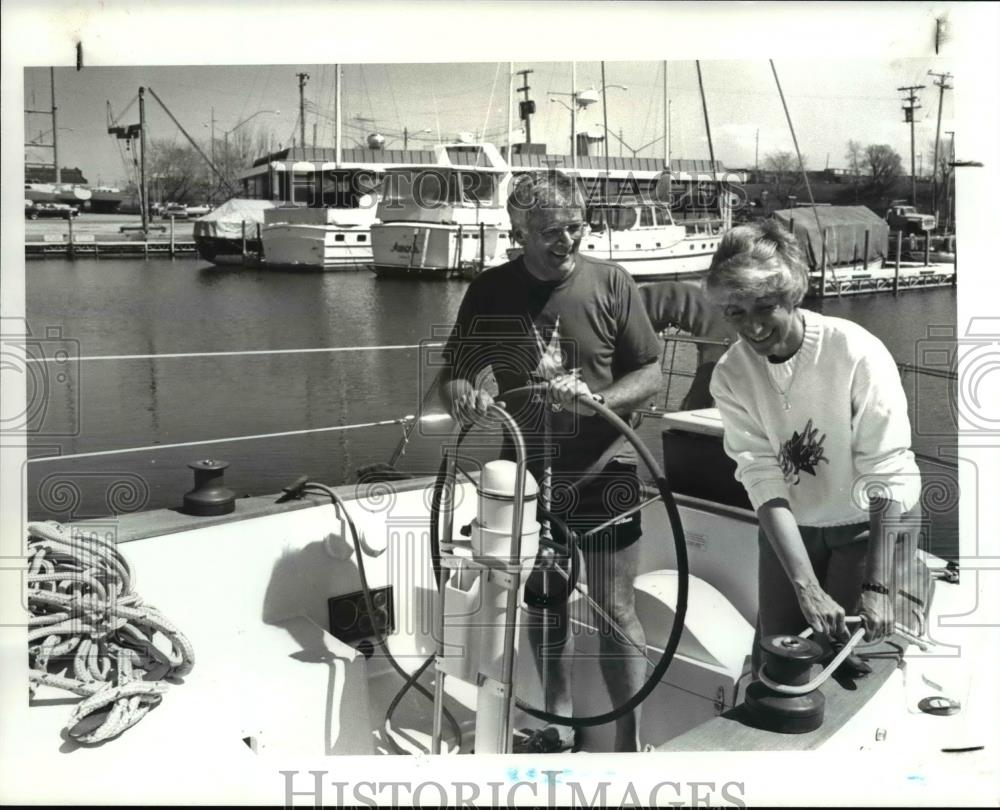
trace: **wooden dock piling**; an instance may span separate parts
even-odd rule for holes
[[[900,260],[902,249],[902,232],[898,230],[897,235],[896,244],[895,267],[893,286],[893,292],[894,294],[898,293],[900,270]]]

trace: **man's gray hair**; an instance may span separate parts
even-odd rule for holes
[[[585,200],[577,180],[562,172],[552,169],[552,170],[532,172],[521,175],[513,181],[507,203],[507,209],[514,232],[525,231],[534,212],[540,209],[556,209],[579,208],[582,212],[585,208]]]
[[[802,252],[795,236],[773,219],[731,229],[723,236],[713,257],[709,271],[704,281],[704,289],[712,302],[722,307],[734,297],[763,298],[769,296],[778,296],[788,305],[794,307],[801,303],[808,288],[808,274]]]

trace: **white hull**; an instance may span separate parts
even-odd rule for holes
[[[370,264],[372,260],[372,248],[370,242],[370,232],[366,230],[304,225],[277,224],[266,226],[261,235],[265,261],[268,266],[322,270]]]
[[[344,209],[276,208],[265,212],[265,225],[260,233],[265,265],[275,269],[329,270],[358,268],[370,264],[372,259],[371,226],[375,219],[375,208],[371,206],[367,208]]]
[[[508,229],[494,224],[484,225],[471,224],[462,226],[436,223],[391,222],[376,224],[372,229],[373,268],[378,275],[446,277],[459,274],[468,267],[488,268],[507,262],[507,249],[511,246]]]

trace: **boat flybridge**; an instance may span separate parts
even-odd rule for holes
[[[519,462],[489,460],[503,431],[519,439],[507,410],[494,405],[491,422],[463,439],[446,414],[427,408],[408,437],[433,449],[426,457],[444,459],[438,472],[362,478],[359,484],[329,488],[300,478],[275,496],[234,498],[221,477],[224,464],[208,459],[195,463],[195,489],[178,499],[178,508],[68,525],[31,524],[28,555],[33,695],[16,728],[18,756],[45,778],[48,801],[258,802],[284,788],[281,770],[346,772],[329,756],[437,752],[425,769],[455,754],[509,753],[514,730],[532,724],[543,693],[524,637],[529,623],[545,619],[521,606],[525,580],[544,540],[536,483]],[[978,758],[992,724],[981,727],[993,677],[978,667],[972,629],[956,619],[976,605],[976,580],[922,550],[900,575],[896,634],[875,646],[857,647],[874,672],[856,680],[833,679],[817,662],[810,639],[780,636],[767,661],[772,681],[765,689],[748,668],[756,609],[756,519],[726,464],[717,411],[647,412],[635,431],[597,403],[588,406],[627,435],[649,469],[635,598],[647,642],[634,652],[648,660],[639,731],[643,749],[660,752],[821,750],[826,755],[881,752],[880,779],[907,789],[906,774],[939,775],[942,757]],[[614,713],[598,667],[600,623],[570,550],[555,543],[549,574],[566,595],[575,638],[573,693],[580,751],[610,752]],[[505,762],[542,769],[546,758],[514,758]],[[350,759],[351,778],[363,778],[366,760]],[[613,773],[625,760],[605,760],[602,773]],[[85,697],[75,707],[66,690]],[[845,767],[838,757],[823,771]]]
[[[503,263],[511,246],[506,205],[510,176],[508,165],[494,145],[487,143],[455,143],[435,146],[436,166],[389,167],[384,176],[376,223],[372,228],[373,270],[379,277],[445,277],[467,274]]]

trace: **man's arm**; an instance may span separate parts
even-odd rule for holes
[[[656,396],[661,386],[662,379],[658,360],[626,374],[601,391],[593,392],[586,383],[575,374],[560,375],[549,382],[550,395],[554,403],[568,409],[573,409],[577,397],[589,397],[598,392],[604,399],[606,407],[620,416],[626,417],[638,407]],[[578,411],[585,415],[591,413],[590,409],[584,406]]]
[[[662,385],[662,376],[658,359],[621,377],[599,393],[604,397],[606,406],[620,416],[626,416],[641,406],[646,404],[658,394]]]

